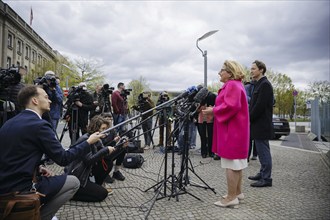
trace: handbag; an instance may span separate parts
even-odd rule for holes
[[[40,220],[40,194],[37,192],[21,192],[23,193],[15,192],[0,195],[0,220]]]
[[[0,220],[40,220],[40,209],[41,205],[40,200],[40,196],[45,197],[45,195],[36,191],[35,185],[37,182],[37,178],[36,176],[37,172],[36,168],[33,175],[32,183],[32,187],[30,191],[22,192],[12,192],[0,195]]]

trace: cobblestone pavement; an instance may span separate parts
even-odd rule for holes
[[[220,166],[220,162],[209,158],[202,159],[198,150],[190,150],[191,163],[197,176],[189,170],[190,184],[206,186],[197,177],[201,177],[207,185],[215,189],[216,195],[211,190],[189,185],[184,188],[188,193],[180,195],[176,198],[168,197],[158,200],[152,206],[156,193],[152,187],[158,182],[164,179],[164,155],[158,148],[147,150],[142,154],[145,160],[141,169],[130,169],[124,168],[122,173],[127,177],[125,181],[115,181],[111,186],[114,190],[113,194],[108,196],[103,202],[95,203],[78,202],[72,201],[68,202],[60,209],[56,215],[59,219],[144,219],[148,214],[148,219],[253,219],[330,219],[330,174],[329,169],[322,161],[320,152],[283,146],[280,141],[271,141],[271,150],[273,158],[273,186],[265,188],[253,188],[248,185],[252,182],[246,177],[256,174],[260,167],[258,160],[250,162],[248,168],[243,171],[243,190],[246,197],[237,208],[221,208],[212,204],[219,200],[220,196],[226,194],[226,185],[225,172]],[[173,162],[170,154],[167,161],[168,165],[167,178],[171,173],[171,164],[175,165],[175,177],[180,171],[181,157],[175,154]],[[54,164],[51,168],[57,173],[61,173],[62,169]],[[171,184],[167,181],[167,196],[171,195]],[[151,187],[147,192],[144,191]],[[163,193],[163,187],[160,192]],[[159,197],[163,197],[160,193]]]

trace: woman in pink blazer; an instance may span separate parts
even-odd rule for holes
[[[249,117],[248,104],[245,90],[241,80],[244,78],[244,71],[240,64],[234,61],[225,61],[222,68],[219,73],[220,77],[220,81],[224,83],[223,87],[219,90],[214,107],[209,107],[202,112],[205,114],[214,114],[214,121],[213,142],[212,151],[221,157],[221,164],[222,168],[226,168],[227,188],[227,195],[223,196],[223,198],[213,204],[223,207],[235,206],[239,204],[239,200],[244,199],[244,195],[242,192],[242,170],[247,167],[247,162],[249,143]]]

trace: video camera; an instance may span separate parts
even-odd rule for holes
[[[120,95],[126,100],[128,95],[130,95],[130,92],[133,90],[131,89],[125,89],[121,91]]]
[[[101,89],[101,95],[102,97],[106,97],[108,98],[111,93],[112,95],[114,88],[115,87],[110,87],[109,84],[104,84]]]
[[[11,67],[7,69],[0,68],[0,89],[5,88],[6,88],[10,85],[15,85],[19,83],[21,79],[21,75],[26,73],[26,71],[24,68],[20,67]]]
[[[169,97],[167,92],[162,92],[160,95],[159,99],[158,103],[159,101],[159,104],[169,101]]]
[[[47,76],[39,77],[38,77],[34,80],[33,81],[35,85],[42,85],[44,89],[49,88],[55,88],[57,84],[56,79],[56,77],[52,75],[45,75]]]

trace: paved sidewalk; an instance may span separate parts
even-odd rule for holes
[[[247,176],[256,174],[260,167],[258,160],[250,162],[249,167],[243,171],[244,178],[243,187],[246,198],[236,209],[216,207],[213,203],[218,200],[220,196],[226,194],[226,186],[225,171],[220,168],[220,162],[209,158],[202,159],[197,150],[190,151],[190,159],[197,175],[201,177],[210,187],[215,187],[216,195],[210,190],[188,185],[186,188],[189,193],[201,199],[200,201],[188,194],[179,195],[178,200],[166,198],[156,201],[150,212],[148,219],[249,219],[330,219],[330,169],[322,161],[321,153],[316,150],[302,149],[281,145],[281,141],[271,141],[271,148],[273,159],[273,187],[263,188],[253,188],[248,185],[252,182],[247,179]],[[61,219],[144,219],[147,214],[156,195],[153,189],[143,192],[162,179],[164,174],[164,154],[156,148],[146,151],[143,155],[145,162],[140,169],[124,169],[123,173],[126,177],[125,182],[115,181],[112,185],[114,193],[100,203],[69,202],[59,210],[56,216]],[[179,172],[181,157],[175,154],[174,165],[175,163],[175,176]],[[193,173],[189,172],[191,182],[203,185]],[[168,160],[168,172],[170,172],[172,162],[170,154]],[[55,166],[51,166],[55,172],[60,173],[62,168]]]

